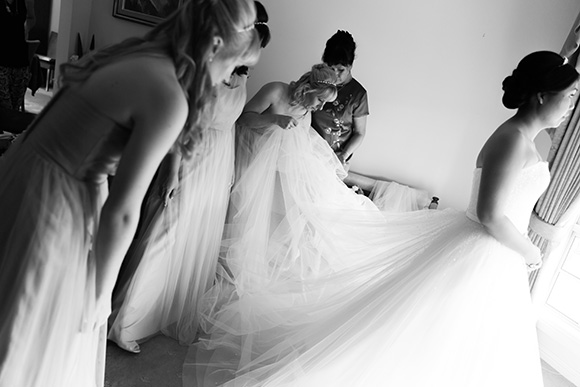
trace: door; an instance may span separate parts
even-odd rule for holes
[[[551,254],[540,274],[534,288],[534,302],[538,307],[538,334],[542,358],[575,385],[580,386],[580,225],[577,221],[568,238],[563,241]]]

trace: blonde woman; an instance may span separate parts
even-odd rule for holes
[[[165,21],[141,38],[132,38],[96,53],[80,62],[62,66],[62,87],[42,113],[0,160],[0,262],[0,385],[25,387],[42,386],[101,386],[104,378],[105,321],[108,315],[111,295],[120,265],[135,232],[141,203],[151,180],[162,159],[175,143],[186,156],[192,154],[204,135],[200,121],[214,86],[229,77],[235,67],[256,62],[259,54],[259,39],[254,27],[256,14],[253,2],[242,0],[190,0]],[[107,177],[111,173],[116,176],[107,194]]]

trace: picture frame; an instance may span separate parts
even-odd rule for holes
[[[184,0],[114,0],[113,11],[113,17],[119,18],[146,25],[153,26],[157,24],[168,16],[180,7]]]

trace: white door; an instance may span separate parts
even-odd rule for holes
[[[541,355],[543,359],[574,384],[580,387],[580,224],[576,223],[568,239],[563,241],[551,254],[544,267],[540,273],[533,292],[534,303],[538,308],[538,333]]]

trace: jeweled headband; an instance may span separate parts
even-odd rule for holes
[[[319,83],[326,84],[334,86],[336,86],[336,83],[330,81],[324,80],[319,80],[315,82]]]
[[[257,21],[243,28],[238,30],[238,32],[246,32],[254,29],[256,25],[267,25],[267,23],[265,22]]]

